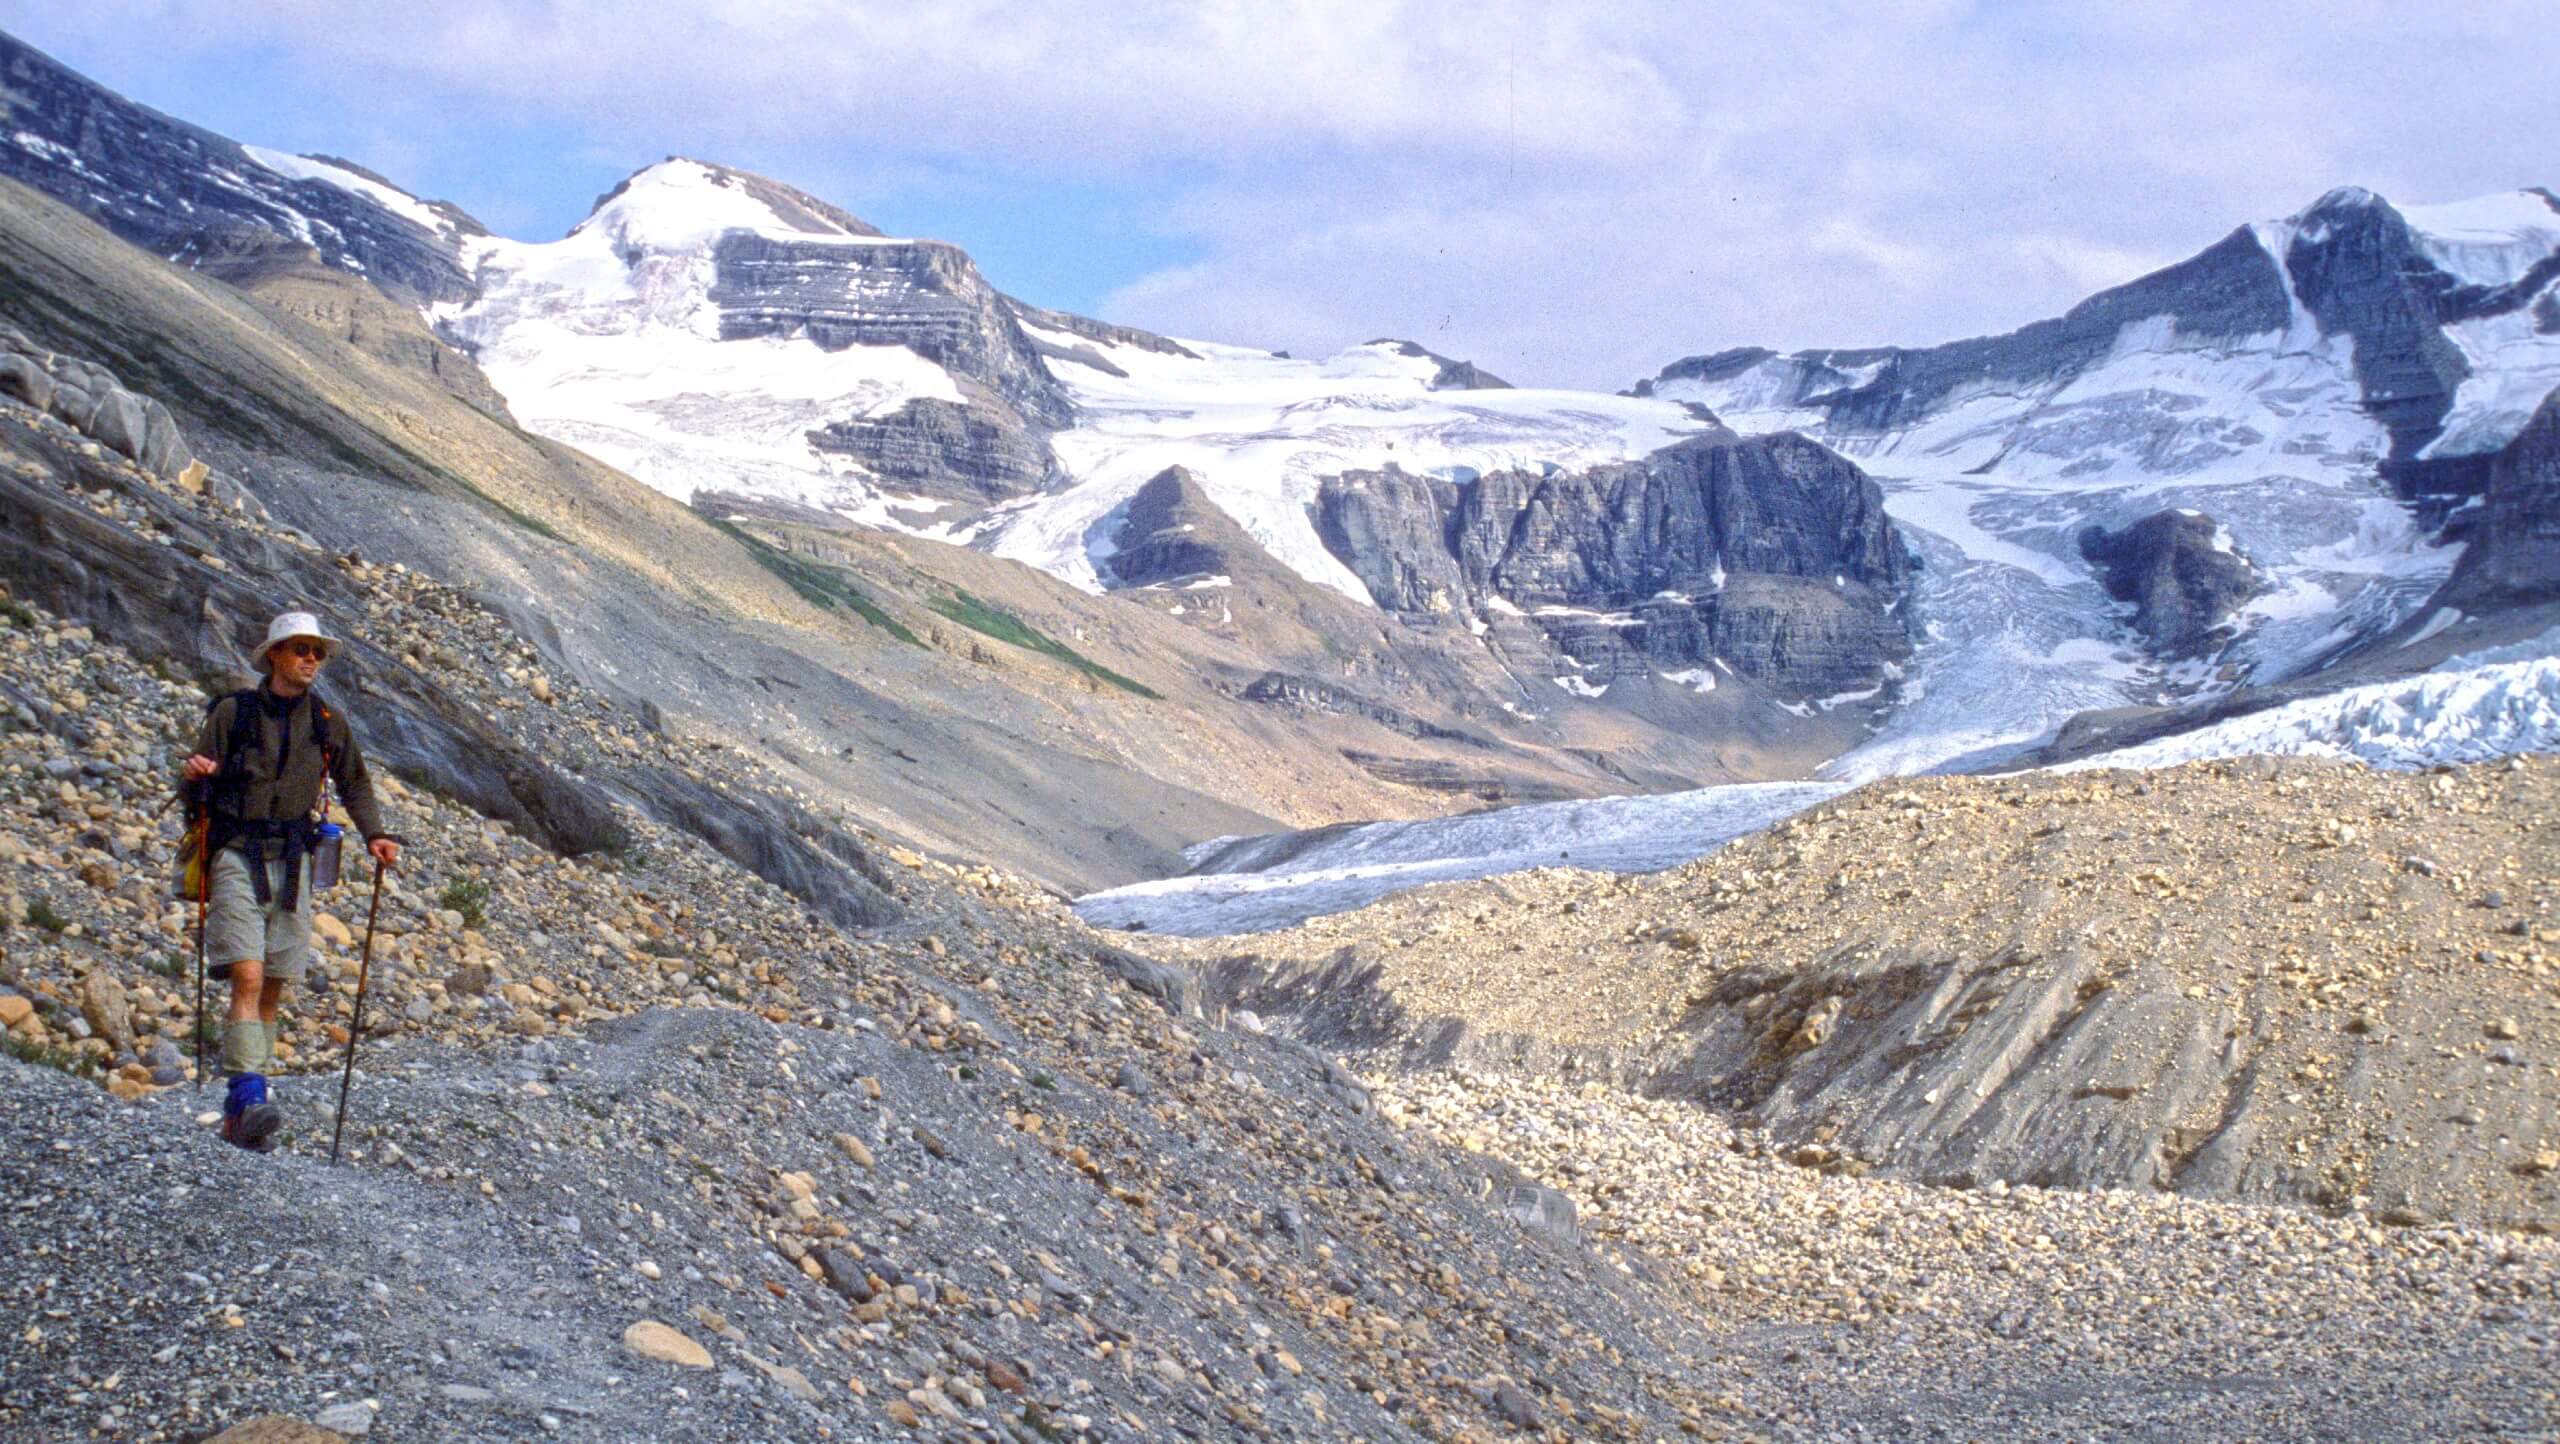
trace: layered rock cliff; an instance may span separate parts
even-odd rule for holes
[[[1813,696],[1875,685],[1910,649],[1899,611],[1913,561],[1883,512],[1881,491],[1855,467],[1819,444],[1789,434],[1744,440],[1727,432],[1669,446],[1641,460],[1552,475],[1497,471],[1463,485],[1397,470],[1352,472],[1323,484],[1315,509],[1319,535],[1384,609],[1414,615],[1524,613],[1597,684],[1641,669],[1720,666],[1783,690]]]

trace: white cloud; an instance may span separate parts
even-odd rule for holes
[[[315,82],[574,126],[633,154],[828,154],[828,174],[889,175],[957,163],[1137,190],[1198,258],[1126,285],[1104,310],[1163,330],[1307,350],[1400,333],[1522,379],[1623,386],[1680,354],[1726,346],[1921,342],[2011,328],[2350,181],[2411,201],[2553,182],[2548,77],[2560,71],[2560,30],[2528,7],[2404,7],[2374,0],[2097,6],[1777,0],[1716,6],[1607,0],[1572,5],[1128,0],[1105,6],[950,0],[930,6],[807,0],[556,0],[543,6],[469,0],[388,8],[355,0],[98,0],[46,23],[206,51],[256,44],[303,55]]]

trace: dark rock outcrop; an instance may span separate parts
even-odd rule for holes
[[[2546,398],[2525,428],[2491,462],[2478,518],[2467,529],[2470,544],[2435,601],[2440,605],[2458,605],[2475,611],[2494,606],[2529,604],[2560,598],[2560,390]]]
[[[1007,302],[1021,319],[1044,329],[1065,332],[1091,341],[1132,347],[1164,355],[1198,360],[1196,354],[1173,340],[1144,330],[1100,321],[1071,313],[1040,308],[1008,296]]]
[[[2283,275],[2245,226],[2191,259],[2086,299],[2061,317],[2034,323],[2011,333],[1917,349],[1894,347],[1808,351],[1785,358],[1792,371],[1781,399],[1785,404],[1826,411],[1831,426],[1842,431],[1879,432],[1906,425],[1930,412],[1961,385],[2042,383],[2074,375],[2109,354],[2125,324],[2166,315],[2187,335],[2235,337],[2282,329],[2290,316]],[[1678,379],[1725,380],[1778,357],[1767,349],[1749,348],[1685,358],[1635,389],[1649,395],[1658,383]]]
[[[1234,573],[1240,561],[1262,558],[1266,553],[1221,509],[1206,496],[1195,473],[1177,466],[1158,474],[1138,490],[1126,504],[1108,563],[1114,584],[1125,587],[1163,585]]]
[[[323,181],[292,179],[258,164],[238,143],[122,98],[5,33],[0,35],[0,173],[51,195],[147,250],[187,265],[195,256],[233,252],[241,236],[284,237],[307,246],[332,266],[361,273],[397,298],[414,303],[467,299],[475,290],[446,239],[364,196]],[[441,210],[459,234],[477,233],[481,227],[448,206]]]
[[[2216,547],[2218,526],[2210,515],[2165,509],[2112,533],[2095,525],[2081,533],[2078,544],[2083,556],[2100,567],[2101,580],[2114,598],[2137,605],[2133,623],[2159,653],[2174,657],[2192,656],[2208,648],[2214,632],[2260,585],[2255,569],[2237,552]]]
[[[1431,361],[1437,364],[1438,371],[1428,386],[1432,390],[1513,389],[1510,383],[1468,361],[1452,360],[1410,341],[1381,337],[1366,344],[1391,347],[1403,356]]]
[[[1388,611],[1416,614],[1518,609],[1579,662],[1594,683],[1644,667],[1693,667],[1720,660],[1741,674],[1801,693],[1837,692],[1875,683],[1910,647],[1898,610],[1914,564],[1883,510],[1881,490],[1853,465],[1817,444],[1791,434],[1745,440],[1724,432],[1667,447],[1641,460],[1552,475],[1500,471],[1462,485],[1396,470],[1351,473],[1325,482],[1314,510],[1319,536]]]
[[[1420,740],[1448,740],[1480,747],[1491,745],[1485,739],[1462,730],[1441,726],[1320,679],[1298,674],[1267,672],[1246,686],[1240,697],[1250,702],[1363,718],[1400,734]]]

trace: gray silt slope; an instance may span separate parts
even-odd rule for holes
[[[1569,1308],[1584,1344],[1524,1343],[1547,1389],[1628,1407],[1645,1397],[1639,1382],[1703,1336],[1572,1238],[1525,1231],[1473,1182],[1504,1171],[1404,1149],[1367,1111],[1361,1091],[1279,1043],[1211,1044],[1226,1084],[1266,1097],[1275,1147],[1256,1160],[1162,1118],[1135,1097],[1066,1077],[1033,1094],[1095,1145],[1143,1150],[1158,1188],[1234,1231],[1230,1244],[1143,1225],[1153,1216],[1009,1124],[994,1103],[1001,1071],[964,1079],[936,1055],[866,1032],[777,1028],[740,1011],[657,1010],[495,1057],[402,1041],[367,1054],[344,1168],[325,1163],[334,1077],[282,1079],[291,1143],[272,1159],[235,1153],[188,1119],[217,1095],[176,1092],[135,1108],[48,1071],[3,1061],[7,1242],[0,1245],[0,1292],[40,1327],[0,1343],[0,1430],[74,1431],[112,1407],[141,1436],[273,1410],[307,1415],[332,1398],[378,1398],[388,1438],[529,1437],[607,1440],[806,1439],[822,1426],[870,1438],[898,1381],[969,1377],[988,1399],[970,1418],[1104,1421],[1090,1437],[1130,1437],[1114,1418],[1172,1420],[1219,1435],[1239,1401],[1293,1437],[1410,1437],[1406,1425],[1350,1381],[1392,1379],[1312,1326],[1302,1312],[1337,1294],[1361,1311],[1407,1312],[1421,1297],[1397,1251],[1369,1247],[1373,1219],[1411,1235],[1428,1215],[1489,1315],[1548,1342]],[[822,1213],[849,1226],[844,1242],[812,1234],[809,1248],[862,1251],[858,1270],[923,1289],[922,1305],[898,1304],[879,1342],[842,1348],[852,1300],[793,1266],[767,1240],[782,1169],[810,1173]],[[616,1340],[639,1318],[664,1320],[712,1348],[715,1368],[688,1372],[631,1357]],[[1485,1375],[1478,1345],[1451,1336],[1448,1387],[1473,1399]],[[1111,1339],[1136,1359],[1179,1358],[1212,1383],[1123,1368],[1090,1351]],[[971,1361],[1007,1361],[1030,1382],[1019,1398],[992,1387]],[[839,1131],[867,1141],[876,1165],[857,1169],[831,1139]],[[807,1399],[774,1375],[788,1366],[812,1383]],[[80,1387],[113,1371],[124,1375],[113,1396]],[[1369,1160],[1407,1199],[1369,1182]],[[1108,1155],[1110,1181],[1139,1181]]]

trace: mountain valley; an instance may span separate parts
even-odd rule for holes
[[[1074,315],[1007,294],[957,243],[894,235],[778,179],[682,156],[638,168],[558,241],[513,240],[356,162],[245,145],[124,98],[5,34],[0,45],[0,1437],[320,1443],[351,1438],[1127,1440],[2538,1437],[2560,1410],[2560,199],[2540,189],[2421,207],[2346,188],[2014,333],[1934,346],[1702,353],[1616,394],[1527,385],[1394,337],[1311,358]],[[315,900],[318,952],[277,1044],[286,1144],[263,1158],[218,1143],[191,908],[177,900],[169,767],[272,613],[297,607],[343,634],[322,685],[359,730],[408,855]]]

